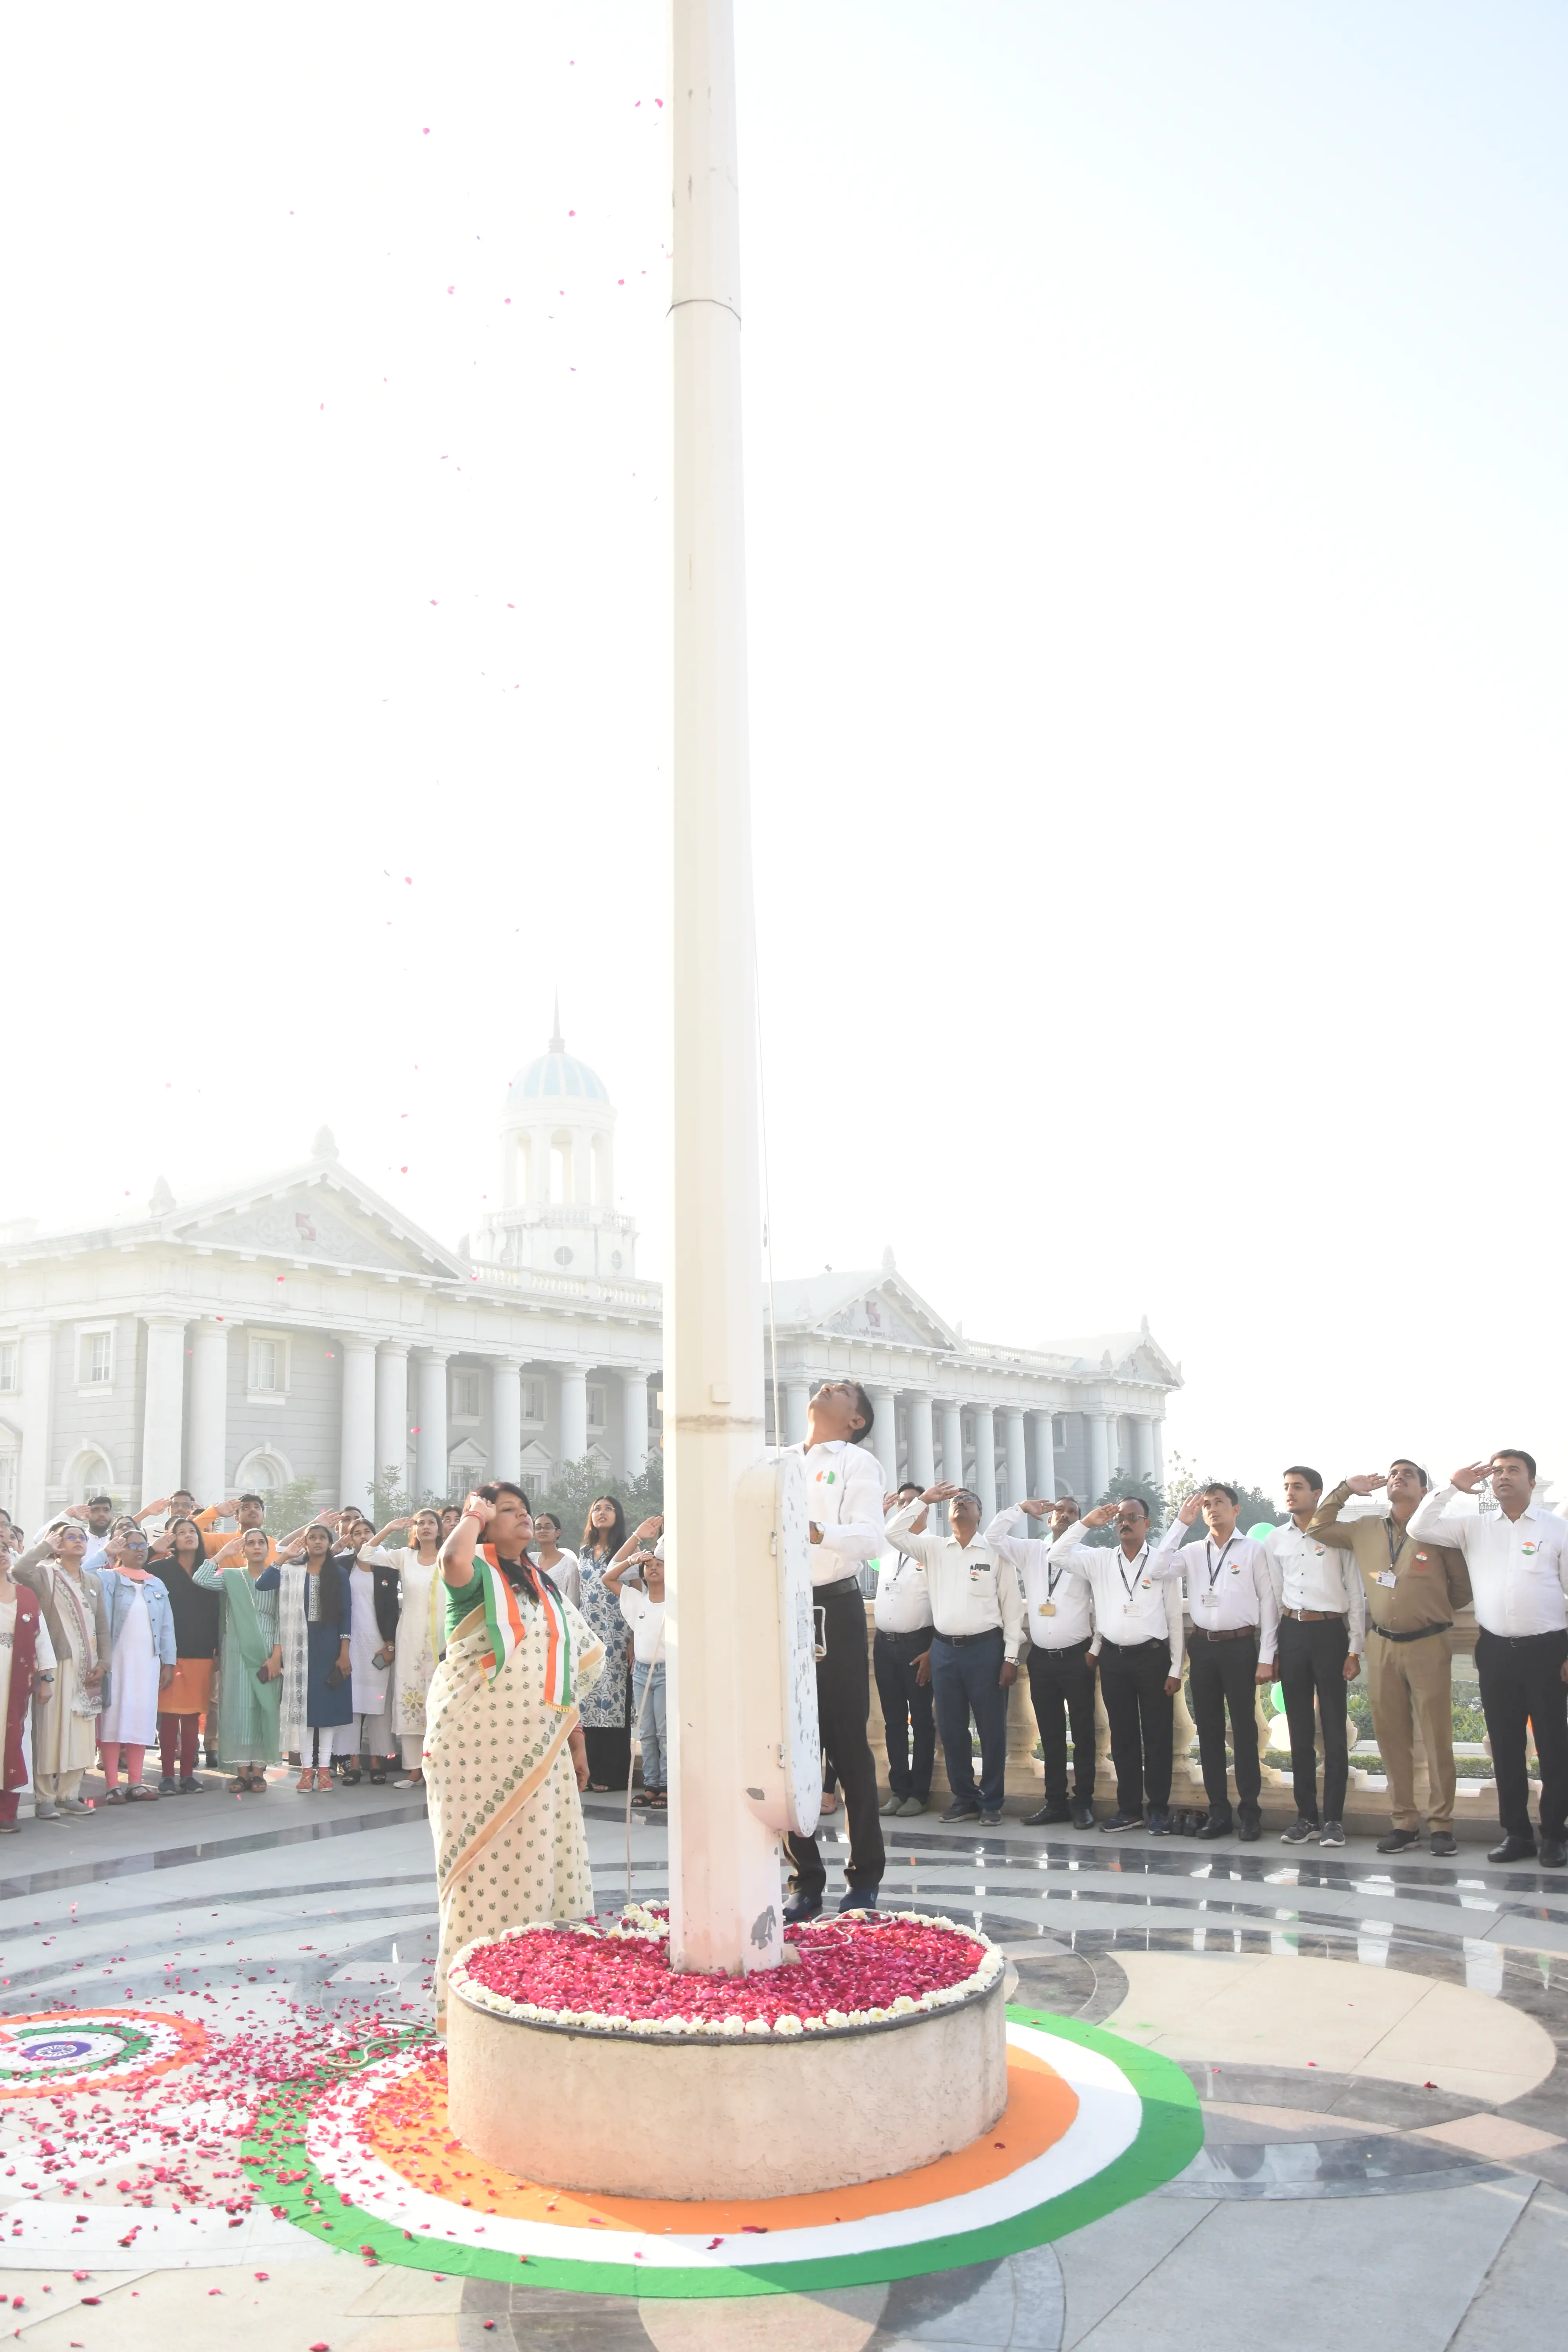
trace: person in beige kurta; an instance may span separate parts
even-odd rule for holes
[[[601,1671],[605,1647],[576,1609],[540,1576],[525,1554],[531,1521],[521,1492],[502,1482],[476,1493],[440,1552],[447,1610],[447,1654],[432,1677],[427,1696],[425,1764],[440,1911],[440,1940],[435,1979],[437,2029],[445,2028],[447,1969],[464,1945],[531,1922],[585,1919],[595,1907],[579,1790],[586,1782],[588,1763],[574,1702]],[[497,1625],[487,1605],[504,1607],[510,1593],[515,1646],[497,1671]]]
[[[37,1594],[56,1658],[56,1679],[34,1701],[33,1766],[37,1818],[50,1819],[58,1810],[78,1813],[89,1810],[79,1795],[80,1781],[96,1755],[96,1717],[104,1699],[104,1679],[109,1655],[108,1618],[97,1576],[81,1566],[89,1538],[79,1522],[61,1520],[16,1562],[14,1579]]]

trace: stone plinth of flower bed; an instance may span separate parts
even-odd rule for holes
[[[659,1912],[636,1907],[615,1927],[531,1926],[466,1948],[448,1973],[448,2116],[458,2139],[483,2158],[531,2180],[611,2194],[689,2200],[766,2198],[819,2190],[902,2174],[968,2145],[995,2123],[1007,2100],[1004,1960],[984,1937],[950,1922],[906,1913],[842,1916],[786,1932],[798,1962],[742,1979],[676,1974],[668,1966],[668,1926]]]

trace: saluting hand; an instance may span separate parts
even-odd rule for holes
[[[1198,1493],[1194,1491],[1181,1506],[1177,1516],[1182,1524],[1189,1528],[1195,1524],[1201,1510],[1201,1500]]]
[[[1490,1465],[1489,1460],[1479,1460],[1452,1472],[1450,1484],[1461,1492],[1472,1493],[1489,1474]]]
[[[1082,1524],[1087,1527],[1098,1528],[1108,1524],[1115,1519],[1118,1505],[1107,1502],[1084,1514]]]
[[[1055,1507],[1054,1503],[1047,1500],[1026,1499],[1021,1502],[1019,1507],[1024,1513],[1033,1518],[1041,1518],[1048,1516]]]
[[[1359,1474],[1346,1478],[1344,1484],[1350,1492],[1364,1497],[1387,1486],[1386,1474]]]

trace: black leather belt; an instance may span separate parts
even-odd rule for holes
[[[1192,1638],[1214,1642],[1235,1641],[1258,1636],[1260,1629],[1257,1623],[1231,1629],[1217,1629],[1197,1626],[1192,1627]]]
[[[998,1626],[968,1635],[955,1636],[937,1632],[933,1637],[951,1646],[965,1646],[1003,1637],[1004,1628]]]
[[[813,1587],[813,1603],[817,1606],[828,1599],[845,1596],[852,1593],[864,1598],[858,1579],[853,1576],[826,1583],[817,1584]]]
[[[1452,1629],[1452,1620],[1444,1622],[1425,1626],[1409,1632],[1394,1633],[1373,1622],[1372,1630],[1386,1640],[1397,1643],[1405,1643],[1418,1641]]]

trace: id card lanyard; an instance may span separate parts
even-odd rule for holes
[[[1126,1570],[1122,1564],[1125,1556],[1118,1546],[1118,1570],[1125,1596],[1125,1613],[1131,1612],[1133,1604],[1132,1594],[1142,1564],[1147,1557],[1149,1548],[1146,1541],[1132,1561],[1132,1580],[1129,1581]]]
[[[1205,1601],[1206,1606],[1218,1607],[1214,1592],[1217,1578],[1224,1567],[1228,1551],[1236,1539],[1234,1534],[1221,1549],[1217,1561],[1212,1559],[1213,1549],[1212,1538],[1205,1538],[1205,1561],[1207,1568],[1208,1584]]]

